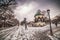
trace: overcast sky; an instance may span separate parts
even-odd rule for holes
[[[14,10],[15,14],[19,21],[24,20],[22,19],[26,17],[28,21],[32,21],[34,19],[34,15],[35,15],[37,10],[40,9],[41,11],[45,10],[46,11],[48,9],[50,9],[50,13],[51,17],[52,18],[57,15],[60,14],[60,7],[59,9],[60,5],[60,0],[16,0],[17,4],[18,2],[16,9]],[[47,16],[47,13],[46,14]]]

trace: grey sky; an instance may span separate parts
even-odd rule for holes
[[[59,2],[60,4],[60,0],[16,0],[18,4],[15,11],[16,16],[20,21],[23,20],[24,17],[26,17],[28,21],[30,21],[34,19],[34,16],[37,10],[40,9],[41,11],[45,10],[45,12],[48,8],[49,9],[52,11],[50,12],[51,18],[52,18],[57,15],[60,14],[60,7],[59,9],[60,5]],[[47,15],[47,14],[46,13],[46,15]]]

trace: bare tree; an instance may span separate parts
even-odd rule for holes
[[[53,22],[56,26],[57,27],[60,21],[60,16],[55,16],[53,20],[52,19],[52,24]]]
[[[0,0],[0,20],[3,20],[2,25],[3,26],[5,27],[6,26],[8,21],[10,20],[11,23],[11,19],[14,18],[14,14],[13,9],[15,9],[16,5],[17,4],[15,0]]]

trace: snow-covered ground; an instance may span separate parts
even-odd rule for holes
[[[34,34],[36,33],[34,32],[40,32],[44,34],[43,32],[44,32],[50,29],[49,25],[42,27],[27,27],[27,29],[26,31],[24,26],[17,26],[5,29],[0,31],[0,40],[26,40],[24,39],[28,40],[26,39],[30,40],[30,39],[33,35]],[[52,28],[56,28],[54,24],[52,24]],[[37,40],[37,39],[36,38],[36,40]]]

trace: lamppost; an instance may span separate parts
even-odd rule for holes
[[[53,35],[51,24],[50,13],[50,9],[47,10],[47,11],[49,19],[50,29],[50,33],[52,37]]]
[[[25,27],[25,31],[27,28],[27,22],[25,17],[24,19]]]

